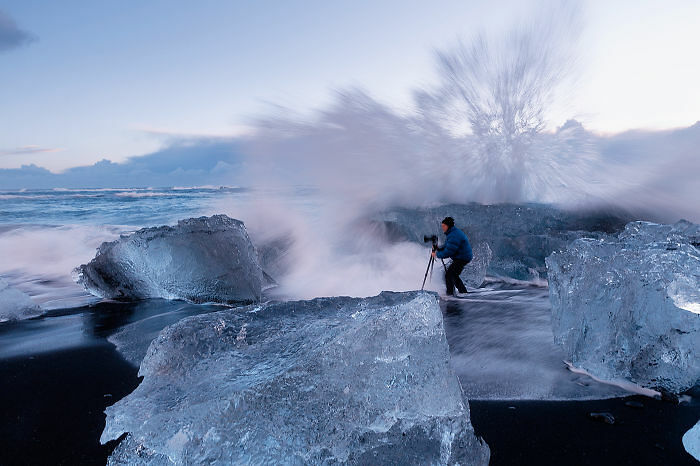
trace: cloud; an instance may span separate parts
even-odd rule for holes
[[[184,132],[167,128],[159,127],[136,125],[131,127],[132,130],[145,135],[156,138],[168,144],[180,142],[185,140],[226,139],[244,137],[254,133],[255,128],[250,125],[231,125],[225,133],[209,132]]]
[[[189,186],[200,185],[232,185],[241,183],[241,169],[243,161],[236,140],[231,138],[199,138],[174,141],[163,149],[150,154],[132,157],[122,163],[115,163],[108,160],[102,160],[92,165],[71,168],[61,173],[54,173],[35,165],[25,165],[17,169],[0,169],[0,187],[5,189],[32,188],[42,189],[59,187],[74,188],[143,187]]]
[[[64,150],[60,148],[44,148],[34,145],[29,145],[12,149],[4,150],[0,150],[0,156],[19,155],[56,152]]]
[[[37,39],[33,34],[20,29],[12,18],[1,10],[0,11],[0,52],[10,50],[27,44]]]

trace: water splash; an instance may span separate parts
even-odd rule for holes
[[[248,139],[245,147],[250,156],[251,179],[269,182],[312,184],[329,194],[357,205],[422,205],[438,202],[521,202],[525,201],[566,202],[590,191],[590,181],[598,155],[592,136],[573,121],[554,131],[549,130],[546,120],[550,105],[571,68],[573,44],[577,34],[577,10],[569,5],[526,25],[517,25],[504,37],[491,38],[482,34],[436,54],[440,82],[434,87],[415,91],[414,111],[407,113],[397,112],[358,89],[338,91],[334,105],[309,117],[283,112],[258,121],[256,134]]]
[[[309,116],[281,109],[257,121],[255,133],[244,140],[241,148],[248,156],[246,177],[255,186],[311,185],[317,188],[322,202],[313,215],[270,200],[252,213],[241,211],[240,206],[218,208],[245,221],[255,237],[270,229],[287,232],[293,266],[281,282],[281,290],[290,296],[305,297],[344,294],[364,297],[385,289],[415,289],[426,260],[426,250],[412,243],[377,244],[371,227],[357,224],[357,219],[387,207],[424,207],[443,203],[536,201],[564,203],[581,198],[581,192],[589,193],[598,155],[592,136],[574,121],[552,131],[545,121],[550,106],[571,67],[571,53],[576,37],[576,9],[566,5],[532,22],[515,26],[505,37],[488,37],[482,34],[435,54],[440,81],[431,87],[416,90],[413,109],[402,113],[380,102],[361,89],[337,90],[333,104]]]
[[[503,37],[489,37],[479,33],[470,43],[460,42],[452,48],[437,52],[438,72],[442,82],[434,91],[423,92],[419,100],[421,116],[439,119],[441,128],[455,134],[466,133],[460,144],[464,147],[461,159],[472,185],[476,187],[471,199],[490,202],[551,201],[556,192],[558,201],[562,200],[561,185],[571,189],[576,177],[597,157],[589,136],[580,125],[568,123],[554,133],[548,132],[547,115],[556,96],[572,73],[574,50],[579,26],[577,10],[570,5],[557,8],[530,23],[516,25]],[[570,167],[573,161],[576,172],[561,170],[562,163]],[[568,173],[567,180],[562,180],[562,173]]]

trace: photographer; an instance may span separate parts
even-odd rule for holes
[[[447,291],[447,295],[454,295],[455,286],[460,294],[466,294],[467,290],[460,278],[460,274],[466,265],[472,260],[473,256],[472,250],[468,239],[464,232],[454,226],[454,219],[451,217],[447,217],[441,222],[441,227],[446,236],[446,240],[443,247],[433,250],[432,256],[442,259],[447,258],[452,258],[452,262],[447,269],[445,275],[445,280]]]

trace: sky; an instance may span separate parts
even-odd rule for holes
[[[434,83],[434,52],[482,30],[498,33],[518,19],[532,15],[542,2],[445,0],[430,2],[409,0],[303,1],[186,1],[176,0],[74,1],[0,0],[0,169],[35,164],[55,172],[108,159],[114,162],[159,150],[175,138],[191,136],[234,136],[245,133],[255,118],[281,105],[303,112],[321,108],[333,97],[333,90],[360,86],[381,102],[399,109],[410,107],[412,89]],[[588,129],[609,134],[637,128],[658,129],[690,126],[700,119],[700,53],[700,1],[590,0],[582,3],[584,29],[577,48],[577,79],[575,91],[548,116],[555,127],[573,116]]]

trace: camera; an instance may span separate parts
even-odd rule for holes
[[[430,242],[432,243],[432,247],[435,251],[437,249],[438,243],[438,237],[435,235],[427,236],[429,235],[424,235],[424,242],[426,243]]]

